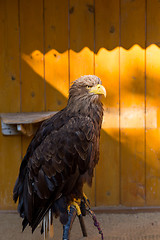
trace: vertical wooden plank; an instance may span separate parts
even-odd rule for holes
[[[120,61],[120,97],[121,115],[120,119],[121,133],[121,204],[131,206],[140,206],[145,204],[145,133],[144,129],[145,125],[144,117],[145,107],[145,36],[145,0],[140,1],[136,0],[135,1],[129,0],[131,1],[121,0],[121,40]],[[136,115],[136,124],[133,123],[133,115]]]
[[[20,3],[20,26],[21,48],[21,60],[22,58],[21,67],[21,77],[22,85],[21,89],[22,95],[22,100],[21,104],[22,112],[30,112],[45,111],[45,100],[44,95],[45,97],[44,70],[44,60],[43,56],[44,48],[43,13],[43,0],[28,1],[22,0]],[[23,155],[25,154],[26,150],[31,139],[23,136],[22,139],[22,147]]]
[[[69,11],[70,15],[70,67],[70,82],[71,82],[80,77],[83,75],[89,74],[93,74],[94,72],[94,1],[92,0],[86,0],[82,1],[78,0],[70,0],[70,7]],[[86,186],[84,190],[91,201],[92,205],[95,205],[95,178],[92,185],[92,189],[91,189]]]
[[[95,0],[95,24],[96,34],[95,43],[96,47],[95,62],[95,74],[101,78],[102,82],[105,87],[107,91],[107,95],[106,99],[103,99],[105,112],[104,119],[105,124],[102,125],[101,137],[100,158],[99,164],[96,168],[96,205],[119,205],[119,0],[108,1],[102,0]],[[109,111],[109,119],[108,114],[105,113]]]
[[[160,41],[159,43],[160,35],[160,27],[159,29],[160,21],[160,2],[157,0],[147,0],[147,38],[146,61],[146,74],[147,78],[146,83],[146,107],[147,111],[146,118],[146,162],[147,163],[146,168],[146,205],[155,205],[155,206],[160,204],[160,190],[159,192],[160,186],[160,148],[159,150],[160,142],[160,110],[159,106],[160,98],[160,82],[159,78],[160,72]],[[152,111],[152,115],[148,112]]]
[[[45,67],[46,89],[46,110],[48,111],[53,110],[51,111],[56,111],[60,110],[66,106],[68,94],[69,85],[68,72],[68,1],[62,0],[64,1],[60,1],[56,0],[54,1],[50,0],[46,0],[45,3]]]
[[[44,99],[44,76],[43,69],[44,71],[43,60],[44,43],[43,34],[43,0],[34,0],[36,1],[28,0],[29,1],[21,0],[20,3],[20,19],[21,49],[21,53],[22,61],[21,66],[22,88],[22,112],[39,111],[44,111],[45,106]],[[36,74],[32,65],[38,66],[40,72],[42,72],[42,77]],[[27,60],[25,60],[29,58],[32,60],[31,65],[28,65]]]
[[[19,68],[19,39],[18,16],[18,1],[15,1],[14,5],[11,1],[4,1],[2,0],[0,3],[1,4],[0,11],[1,11],[0,18],[1,35],[0,40],[1,47],[0,48],[0,62],[1,60],[0,69],[1,76],[0,81],[1,86],[0,89],[0,98],[1,96],[0,106],[1,112],[15,112],[20,111],[20,91]],[[13,15],[13,8],[15,12]],[[4,103],[5,100],[5,105]]]
[[[78,0],[74,1],[75,0],[70,0],[70,11],[69,9],[70,17],[70,80],[71,82],[80,77],[83,75],[89,74],[93,74],[94,72],[94,1],[92,0],[86,0],[82,1]]]
[[[18,0],[13,1],[11,0],[2,0],[0,3],[0,30],[1,34],[0,41],[0,89],[0,112],[20,112],[20,90],[19,67],[19,38],[18,15]],[[3,136],[0,130],[0,165],[1,163],[0,174],[1,178],[0,185],[0,209],[11,209],[15,208],[12,198],[12,193],[14,185],[18,172],[18,167],[20,163],[21,155],[21,138],[18,136]]]

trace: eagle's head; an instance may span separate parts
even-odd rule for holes
[[[100,100],[102,95],[106,96],[106,91],[104,87],[102,85],[100,78],[94,75],[86,75],[81,77],[74,81],[70,88],[69,93],[69,97],[67,107],[68,112],[71,114],[80,114],[84,116],[85,115],[89,116],[94,117],[97,115],[102,121],[103,109],[102,104]]]
[[[99,100],[101,95],[104,95],[106,98],[106,91],[102,84],[101,79],[94,75],[84,75],[73,82],[72,86],[70,87],[69,94],[69,102],[70,100],[75,101],[87,101],[87,98],[90,102],[94,101]]]

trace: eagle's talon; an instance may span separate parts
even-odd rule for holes
[[[80,205],[81,199],[74,199],[73,203],[72,201],[69,207],[70,209],[71,206],[75,208],[78,216],[82,214],[81,212]]]

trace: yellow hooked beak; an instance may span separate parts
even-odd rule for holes
[[[100,84],[97,85],[91,88],[89,92],[91,93],[103,95],[106,97],[106,89],[104,88],[105,87]]]

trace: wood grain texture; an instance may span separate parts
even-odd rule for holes
[[[145,112],[145,49],[144,51],[145,45],[145,0],[141,1],[136,0],[134,1],[129,1],[121,0],[121,43],[122,47],[120,51],[120,100],[121,114],[129,107],[136,112],[138,108],[143,108],[143,113]],[[121,128],[121,175],[121,204],[127,206],[139,206],[145,204],[145,135],[144,128],[139,129],[137,128],[134,129],[130,128]],[[143,124],[143,127],[145,127],[144,121],[145,115],[143,114],[143,118],[141,118],[137,124]],[[132,120],[132,114],[130,114],[127,118]],[[124,119],[120,118],[120,124],[124,125],[123,124],[122,120]]]
[[[106,89],[107,93],[106,99],[103,99],[104,107],[105,112],[107,108],[114,109],[114,121],[118,122],[118,126],[114,129],[115,128],[105,128],[106,125],[102,125],[104,126],[101,132],[100,162],[96,168],[96,205],[119,205],[119,46],[119,1],[115,0],[114,1],[96,0],[95,3],[95,9],[96,13],[95,17],[95,23],[96,35],[95,42],[96,46],[95,53],[95,74],[101,78],[102,82]],[[107,117],[106,121],[109,119]]]
[[[44,60],[43,56],[44,48],[43,23],[43,0],[28,1],[22,0],[20,3],[20,26],[21,48],[21,67],[22,89],[22,112],[43,111],[45,110],[44,91],[44,66],[43,64]],[[40,72],[42,72],[42,77],[37,74],[34,70],[32,65],[38,66]],[[31,59],[31,67],[27,62],[27,58]],[[25,57],[28,56],[28,58]]]
[[[74,80],[83,75],[92,74],[94,73],[94,1],[92,0],[86,0],[82,1],[78,0],[74,1],[75,0],[71,0],[70,3],[70,82],[74,81]]]
[[[147,38],[146,61],[146,77],[147,75],[146,84],[146,109],[154,109],[156,113],[155,118],[155,124],[156,122],[155,128],[149,128],[149,115],[146,116],[146,153],[146,177],[147,175],[146,182],[146,205],[160,205],[160,190],[159,192],[160,186],[160,150],[159,148],[160,144],[160,111],[159,107],[160,97],[159,92],[160,94],[160,85],[159,81],[160,69],[160,51],[159,47],[160,45],[159,41],[160,35],[160,31],[159,27],[160,23],[160,2],[155,0],[147,0]]]
[[[20,90],[19,67],[19,40],[18,17],[18,1],[2,0],[0,3],[0,32],[2,33],[0,39],[0,86],[0,112],[20,112]],[[12,198],[12,193],[15,180],[18,173],[18,167],[20,163],[21,155],[21,138],[17,136],[3,136],[0,131],[0,161],[1,165],[0,172],[1,179],[0,184],[0,209],[11,209],[15,208]]]
[[[46,90],[46,107],[47,111],[51,110],[56,111],[60,110],[66,106],[68,96],[69,84],[68,61],[68,13],[69,15],[68,6],[68,1],[62,0],[64,1],[58,1],[47,0],[45,3],[45,62],[45,68]]]
[[[74,1],[75,0],[71,0],[70,3],[70,10],[69,8],[70,16],[70,21],[69,19],[70,25],[70,78],[70,82],[71,82],[80,77],[83,75],[89,74],[93,74],[94,72],[94,1],[92,0],[86,0],[82,1],[78,0]],[[95,177],[93,181],[92,187],[91,189],[87,186],[85,186],[84,191],[90,200],[92,205],[95,205]]]
[[[43,55],[44,51],[44,32],[43,25],[44,21],[43,16],[43,0],[28,1],[22,0],[20,3],[20,30],[21,52],[21,75],[22,87],[21,89],[22,93],[21,106],[22,112],[30,112],[45,111],[45,93],[44,70],[44,59]],[[26,137],[22,136],[22,155],[24,156],[25,153],[31,138]],[[35,68],[39,70],[37,72]]]
[[[0,80],[1,85],[0,90],[0,95],[1,99],[0,104],[0,112],[15,112],[20,111],[20,95],[19,60],[19,39],[18,16],[18,0],[13,3],[9,0],[5,1],[2,0],[0,3],[0,12],[1,10],[0,19],[0,27],[1,31],[0,44],[0,72],[1,79]],[[11,10],[14,9],[15,13]]]

